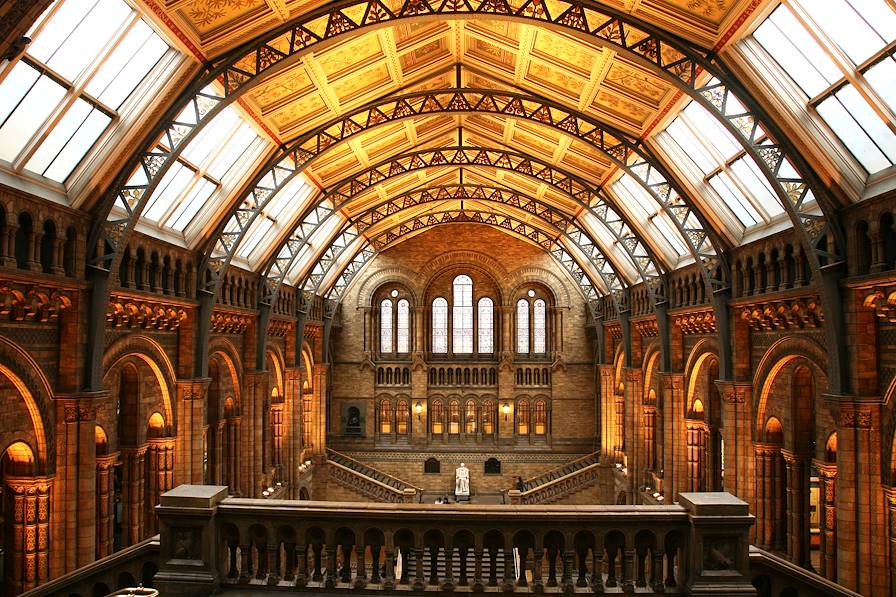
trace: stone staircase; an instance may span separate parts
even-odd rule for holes
[[[509,503],[518,504],[545,504],[556,503],[594,485],[598,480],[599,454],[595,452],[568,462],[535,477],[524,480],[524,488],[516,496],[515,487],[506,491]]]
[[[422,489],[375,468],[365,464],[335,450],[327,448],[327,462],[329,470],[329,478],[346,487],[376,502],[397,503],[411,503],[418,502],[423,493]]]

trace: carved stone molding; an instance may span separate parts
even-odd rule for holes
[[[633,322],[633,325],[636,331],[643,337],[657,337],[659,333],[657,320],[652,319],[646,320]]]
[[[5,281],[0,284],[0,317],[6,318],[13,321],[38,321],[43,322],[55,320],[61,312],[70,307],[72,303],[70,293],[56,288],[34,284]]]
[[[285,337],[294,332],[294,323],[288,320],[272,319],[269,324],[267,332],[268,336],[277,337]]]
[[[117,299],[113,298],[110,302],[106,316],[107,323],[117,328],[169,330],[175,330],[180,326],[181,322],[187,319],[187,312],[182,307],[178,306],[140,300],[128,299]]]
[[[744,307],[741,312],[741,318],[753,329],[759,331],[818,328],[824,321],[824,316],[820,302],[814,297],[802,297],[761,303]]]
[[[253,319],[250,315],[216,310],[212,315],[211,332],[221,334],[242,334],[251,324]]]
[[[841,406],[839,425],[842,428],[856,428],[867,429],[871,427],[872,415],[870,409],[852,409]]]
[[[863,305],[867,308],[873,309],[878,317],[886,320],[892,323],[896,323],[896,285],[891,285],[872,289],[866,294],[863,301]]]
[[[716,322],[714,313],[710,310],[693,312],[674,316],[674,325],[678,326],[685,335],[708,334],[716,332]]]

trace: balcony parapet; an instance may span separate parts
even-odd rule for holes
[[[529,506],[344,503],[228,498],[224,487],[182,486],[163,495],[157,510],[163,531],[158,585],[163,595],[208,595],[221,589],[362,592],[425,591],[480,593],[499,590],[507,592],[625,593],[715,595],[754,595],[748,568],[748,528],[754,523],[745,503],[727,494],[680,494],[681,506]]]

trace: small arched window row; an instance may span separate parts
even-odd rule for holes
[[[520,437],[539,438],[549,435],[550,431],[550,412],[549,401],[545,399],[534,399],[525,398],[516,400],[515,411],[515,429],[516,435]]]
[[[550,386],[550,368],[546,367],[517,367],[515,377],[515,382],[517,386]]]
[[[429,370],[429,386],[493,386],[497,385],[497,367],[431,367]]]
[[[474,287],[472,279],[467,275],[460,275],[454,278],[452,285],[452,302],[450,306],[448,300],[441,296],[434,299],[431,305],[431,352],[435,355],[451,354],[456,355],[493,355],[495,351],[495,331],[494,300],[489,297],[481,297],[474,303]]]
[[[382,386],[409,386],[411,382],[411,369],[408,367],[377,367],[376,384]]]
[[[387,435],[404,436],[410,434],[410,423],[411,419],[410,404],[410,400],[405,398],[381,398],[376,403],[376,428],[380,436]]]
[[[436,436],[485,435],[490,436],[496,434],[497,408],[497,401],[490,398],[485,399],[473,398],[437,398],[429,400],[429,429],[431,434]]]

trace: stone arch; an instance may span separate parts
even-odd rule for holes
[[[364,278],[358,289],[357,307],[362,308],[370,306],[374,296],[379,288],[386,284],[393,283],[403,285],[413,297],[415,305],[419,304],[422,289],[419,285],[420,276],[416,273],[401,267],[391,267],[376,271]]]
[[[108,374],[118,363],[129,357],[133,357],[142,361],[147,365],[156,377],[161,389],[164,412],[162,414],[166,422],[171,428],[175,428],[175,421],[171,404],[170,388],[175,387],[176,374],[173,366],[163,348],[154,339],[141,335],[123,337],[114,342],[107,350],[103,359],[104,376]]]
[[[474,260],[460,259],[458,261],[445,263],[440,267],[425,274],[423,273],[432,262],[425,265],[421,269],[421,277],[426,281],[421,292],[422,300],[428,304],[439,295],[432,292],[433,285],[446,273],[452,270],[474,270],[482,274],[491,281],[499,295],[504,294],[504,288],[500,281],[507,275],[505,270],[486,266]],[[492,297],[496,305],[504,304],[504,296]],[[452,301],[449,296],[445,296],[450,305]],[[468,253],[479,254],[471,251],[462,251]]]
[[[689,412],[694,401],[696,390],[696,385],[701,373],[703,366],[708,364],[710,360],[714,359],[718,362],[718,341],[714,338],[704,338],[697,342],[689,354],[685,369],[685,378],[687,382],[685,409],[685,413]],[[710,379],[710,384],[714,381]]]
[[[754,374],[753,381],[753,389],[759,389],[759,398],[755,404],[755,428],[758,434],[762,432],[766,418],[768,399],[778,374],[789,364],[798,359],[803,359],[811,365],[815,379],[826,379],[825,370],[827,363],[827,354],[823,347],[814,340],[788,335],[772,344],[763,356]]]
[[[568,288],[563,279],[553,272],[544,268],[528,266],[512,271],[505,280],[502,289],[506,297],[512,297],[519,293],[521,287],[527,284],[536,283],[545,287],[550,291],[554,299],[554,306],[560,308],[569,308],[571,304],[571,296]]]
[[[209,344],[209,356],[218,354],[225,364],[232,377],[235,390],[238,398],[240,390],[243,370],[240,354],[235,345],[228,339],[220,337],[215,337]]]
[[[35,450],[40,472],[46,472],[55,456],[49,451],[49,446],[55,445],[52,421],[54,420],[55,408],[53,401],[54,394],[49,383],[41,368],[31,356],[15,344],[0,336],[0,374],[10,382],[24,402],[34,431],[36,445],[31,447]]]

